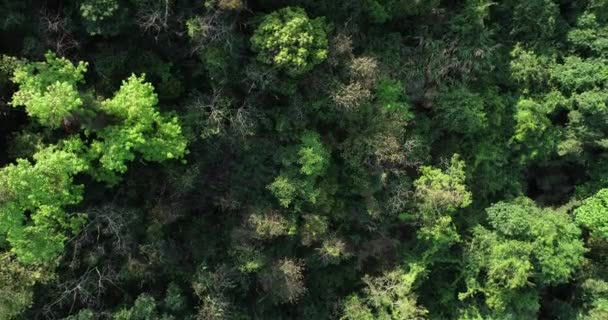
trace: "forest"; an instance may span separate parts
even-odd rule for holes
[[[24,319],[75,320],[323,320],[608,320],[608,0],[0,0],[0,320]]]

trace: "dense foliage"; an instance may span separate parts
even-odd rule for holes
[[[130,320],[317,319],[603,320],[608,318],[608,0],[82,0],[74,1],[4,0],[0,2],[0,319]]]

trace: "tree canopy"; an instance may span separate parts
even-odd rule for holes
[[[379,320],[603,320],[608,319],[608,30],[608,0],[86,0],[70,1],[4,0],[0,2],[0,319],[131,320],[316,319]]]

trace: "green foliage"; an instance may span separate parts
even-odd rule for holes
[[[529,89],[536,85],[543,87],[545,86],[550,77],[550,68],[552,61],[550,58],[542,55],[538,55],[533,51],[527,50],[518,43],[511,52],[511,62],[510,60],[511,75],[518,83],[522,85],[524,89]]]
[[[121,8],[118,0],[83,0],[80,5],[80,13],[87,31],[91,35],[114,35],[118,33],[120,24],[123,20],[124,16],[124,8]]]
[[[15,107],[24,105],[29,115],[37,120],[40,124],[54,128],[60,127],[64,118],[80,111],[83,102],[79,96],[77,85],[84,81],[84,74],[87,69],[87,63],[81,62],[75,65],[65,58],[59,58],[49,51],[45,56],[46,62],[29,63],[21,65],[15,69],[13,80],[19,86],[19,90],[13,96],[11,103]]]
[[[156,110],[158,100],[151,83],[144,83],[144,77],[138,77],[133,75],[125,81],[113,98],[106,100],[101,103],[100,109],[110,115],[120,120],[119,124],[107,126],[96,133],[98,139],[92,142],[89,157],[94,159],[99,158],[101,168],[96,168],[91,172],[97,179],[110,182],[116,182],[119,173],[124,173],[127,169],[126,163],[133,160],[136,152],[140,153],[145,161],[161,162],[170,159],[180,159],[185,155],[187,143],[181,132],[181,127],[177,118],[163,115]]]
[[[405,0],[396,0],[396,6],[397,12],[399,15],[402,11],[404,14],[411,15],[424,14],[439,6],[440,2],[439,0],[417,0],[413,1]]]
[[[16,57],[5,55],[0,55],[0,88],[6,86],[11,78],[12,78],[15,71],[20,65],[25,62]]]
[[[373,320],[374,316],[372,312],[369,307],[365,305],[364,301],[357,295],[354,295],[349,297],[344,306],[344,311],[343,316],[340,320],[350,320],[348,319],[357,320]]]
[[[75,315],[70,316],[62,320],[93,320],[95,319],[95,315],[94,312],[89,309],[84,309],[80,311]]]
[[[605,57],[605,53],[608,48],[608,27],[600,25],[595,14],[591,12],[585,12],[577,19],[576,28],[571,29],[568,33],[568,40],[580,51],[584,53],[591,52],[595,55]]]
[[[300,144],[291,147],[287,149],[284,157],[281,161],[285,168],[282,172],[268,187],[271,192],[279,201],[283,207],[288,207],[294,204],[296,209],[300,209],[306,202],[313,205],[321,205],[319,202],[325,199],[327,191],[323,190],[319,184],[319,181],[325,174],[330,162],[330,154],[328,149],[324,146],[318,133],[311,131],[305,131],[300,138]]]
[[[230,317],[233,313],[229,304],[227,295],[229,290],[233,289],[236,285],[231,278],[230,270],[221,266],[213,272],[203,265],[201,265],[196,272],[192,286],[197,297],[200,301],[197,314],[195,319],[222,319]]]
[[[257,59],[262,62],[273,65],[277,68],[285,71],[292,76],[300,75],[309,71],[316,65],[326,60],[328,42],[326,32],[327,26],[322,18],[310,19],[302,8],[294,7],[286,7],[263,17],[251,40],[253,50],[258,52]]]
[[[283,207],[289,207],[293,201],[295,197],[297,190],[296,185],[285,176],[279,176],[267,187],[278,200]]]
[[[367,10],[368,10],[373,22],[381,24],[384,23],[391,18],[390,11],[377,0],[368,0],[366,6]],[[364,318],[366,316],[360,316]]]
[[[491,229],[479,226],[473,229],[473,237],[466,254],[467,263],[466,272],[467,291],[458,295],[461,300],[472,299],[480,294],[484,297],[485,306],[489,309],[487,317],[508,318],[534,318],[539,308],[539,292],[543,287],[567,282],[583,261],[583,255],[586,251],[580,238],[580,231],[566,215],[548,210],[539,209],[530,199],[522,198],[509,202],[497,203],[486,210]]]
[[[418,238],[428,241],[429,246],[425,254],[427,258],[431,258],[437,253],[448,248],[461,239],[453,222],[452,216],[457,209],[469,206],[472,201],[472,195],[465,187],[465,165],[458,154],[454,154],[450,161],[450,165],[444,170],[427,166],[421,168],[422,175],[414,182],[418,213],[417,218],[422,226],[418,233]]]
[[[407,120],[411,120],[413,117],[410,107],[403,92],[402,86],[401,82],[388,79],[381,79],[376,89],[376,95],[377,101],[381,107],[388,111],[403,115]]]
[[[0,318],[5,319],[11,319],[15,318],[23,311],[31,305],[33,301],[33,288],[35,284],[49,282],[52,277],[52,273],[48,271],[48,267],[43,265],[23,264],[16,259],[13,254],[5,253],[1,253],[0,256],[0,291]]]
[[[435,119],[440,123],[440,127],[448,131],[465,134],[473,134],[485,129],[488,125],[484,108],[484,100],[482,96],[470,91],[465,87],[450,88],[441,92],[438,97],[436,114]]]
[[[450,164],[445,171],[440,169],[424,165],[421,169],[421,176],[415,181],[414,185],[416,188],[416,198],[419,200],[418,205],[419,210],[424,214],[437,212],[442,213],[450,213],[459,208],[463,208],[471,204],[472,200],[472,196],[470,192],[466,190],[465,181],[465,165],[458,154],[454,154],[450,160]]]
[[[69,207],[80,203],[83,199],[84,186],[74,184],[74,176],[83,173],[92,173],[95,177],[111,182],[118,182],[117,173],[124,173],[127,168],[125,162],[135,159],[132,149],[142,154],[144,160],[160,162],[169,159],[179,159],[185,154],[187,142],[181,133],[181,127],[176,117],[165,117],[155,110],[157,99],[150,84],[143,82],[143,78],[133,76],[126,82],[113,99],[103,101],[100,106],[101,111],[122,121],[120,124],[110,125],[94,132],[96,139],[89,146],[77,137],[71,137],[37,151],[33,156],[34,163],[27,159],[17,159],[16,163],[0,169],[0,201],[0,232],[10,244],[11,250],[24,263],[51,261],[61,253],[67,237],[66,232],[77,233],[84,220],[81,215],[68,213]],[[48,53],[46,62],[28,63],[16,68],[14,80],[20,87],[13,97],[13,105],[25,105],[27,112],[42,124],[54,128],[59,126],[64,118],[72,115],[83,102],[75,86],[82,81],[87,64],[80,62],[77,67],[64,58],[57,58],[54,54]],[[95,168],[92,164],[100,161],[102,169]]]
[[[76,139],[65,141],[61,147],[51,146],[40,150],[33,156],[35,163],[25,159],[18,159],[17,163],[8,165],[0,170],[0,192],[3,198],[0,204],[0,233],[6,236],[7,241],[11,244],[12,250],[23,263],[30,263],[48,261],[52,259],[62,252],[64,243],[67,239],[65,231],[77,232],[83,222],[82,217],[65,212],[67,206],[79,203],[83,197],[83,186],[73,184],[74,176],[87,170],[89,164],[77,154],[83,147],[82,142]]]
[[[539,138],[547,129],[551,125],[549,120],[546,115],[550,110],[543,110],[543,106],[534,101],[525,99],[526,100],[520,100],[517,105],[517,111],[515,115],[516,124],[514,140],[518,142],[523,142],[528,140],[532,140],[536,138],[540,142],[544,142],[544,139]]]
[[[582,285],[585,295],[585,299],[587,302],[587,308],[590,310],[583,314],[579,314],[578,319],[599,320],[605,318],[608,314],[608,282],[602,280],[592,279],[587,279]]]
[[[290,230],[290,224],[288,220],[283,216],[276,212],[271,212],[267,213],[255,213],[250,216],[248,222],[252,228],[255,233],[255,237],[261,239],[271,239],[280,236],[287,235]]]
[[[400,0],[313,1],[307,0],[99,0],[58,1],[4,0],[0,2],[0,152],[0,319],[48,318],[74,320],[111,319],[189,320],[244,319],[474,319],[478,320],[563,319],[607,319],[608,310],[608,223],[605,218],[608,177],[608,0],[466,0],[462,1]]]
[[[167,310],[173,313],[177,313],[182,312],[187,309],[187,302],[185,297],[182,291],[178,285],[174,283],[170,283],[167,289],[165,297],[162,303],[163,307]]]
[[[328,227],[328,222],[326,217],[315,215],[304,215],[304,222],[301,228],[301,240],[303,245],[308,246],[315,242],[319,240],[326,234]],[[324,249],[324,253],[330,253],[331,249],[329,246]],[[338,255],[341,254],[338,252],[334,252]],[[331,243],[326,243],[328,245]]]
[[[562,64],[556,64],[551,71],[552,78],[559,86],[563,90],[573,92],[582,92],[586,90],[591,90],[596,87],[606,84],[608,76],[608,66],[600,59],[583,59],[577,56],[566,56]]]
[[[351,258],[353,254],[352,254],[344,241],[337,237],[334,236],[330,237],[326,237],[317,249],[317,253],[321,261],[322,265],[326,266],[329,265],[336,265],[342,262],[347,259]]]
[[[371,17],[373,22],[380,24],[384,23],[395,17],[400,17],[410,15],[421,15],[426,13],[439,5],[440,1],[438,0],[417,0],[413,1],[409,0],[367,0],[364,1],[366,9]]]
[[[515,118],[516,124],[513,139],[526,153],[525,159],[544,160],[556,153],[560,156],[581,158],[586,156],[586,153],[598,148],[604,148],[606,139],[604,135],[605,126],[602,120],[606,118],[606,96],[603,92],[608,76],[603,58],[593,57],[585,58],[570,54],[560,57],[560,63],[554,55],[541,55],[517,45],[512,52],[511,72],[514,79],[524,86],[523,95],[516,107]],[[555,121],[567,114],[565,124]],[[575,29],[571,37],[582,37]]]
[[[558,25],[559,13],[559,7],[554,0],[537,0],[529,1],[515,0],[513,11],[513,26],[511,33],[521,38],[531,41],[540,41],[550,39],[554,34]]]
[[[141,294],[135,301],[132,307],[127,309],[126,308],[119,311],[113,316],[113,320],[143,320],[158,319],[156,308],[156,302],[154,298],[146,294]]]
[[[329,164],[329,159],[330,155],[329,152],[319,139],[321,138],[319,134],[311,131],[306,131],[301,138],[301,143],[298,152],[299,159],[297,163],[301,165],[300,172],[308,176],[319,176],[324,174]]]
[[[592,231],[593,235],[601,238],[608,239],[608,215],[606,214],[608,211],[608,189],[602,189],[596,194],[584,200],[581,206],[574,210],[576,223]]]
[[[217,5],[220,9],[225,10],[241,10],[245,8],[245,4],[243,0],[217,0]]]
[[[515,124],[515,131],[512,140],[516,145],[527,151],[524,158],[539,159],[546,159],[554,152],[557,138],[555,129],[547,115],[553,111],[552,105],[539,103],[530,99],[520,99],[517,103],[514,116]]]
[[[363,280],[366,285],[364,292],[364,298],[354,295],[349,297],[345,304],[343,316],[339,319],[346,320],[377,319],[397,320],[398,319],[425,319],[427,311],[416,304],[416,299],[412,292],[414,288],[415,283],[426,269],[416,264],[409,266],[409,271],[398,269],[390,271],[379,277],[372,277],[366,276]]]

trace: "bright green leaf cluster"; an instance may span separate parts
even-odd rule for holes
[[[583,204],[574,211],[576,222],[592,231],[595,236],[598,236],[608,240],[608,189],[601,189],[598,193],[591,197],[584,200]]]
[[[416,196],[419,201],[418,206],[421,212],[452,212],[459,208],[463,208],[472,203],[472,196],[470,192],[466,190],[465,180],[464,163],[456,153],[451,159],[449,167],[444,171],[440,169],[428,166],[422,166],[421,171],[422,175],[414,184],[416,188]]]
[[[127,163],[135,158],[135,152],[142,154],[143,158],[148,161],[161,162],[168,159],[180,159],[186,152],[187,141],[183,135],[177,117],[168,117],[160,114],[157,110],[158,99],[151,84],[144,82],[144,76],[138,77],[133,75],[125,81],[113,98],[103,101],[100,108],[106,113],[119,119],[119,124],[108,126],[97,132],[97,138],[91,145],[90,157],[94,159],[98,158],[101,164],[101,169],[93,171],[94,176],[99,179],[110,182],[116,181],[116,174],[123,173],[127,170]]]
[[[89,173],[99,180],[114,183],[118,182],[120,174],[127,170],[126,162],[135,159],[135,152],[141,154],[146,161],[162,162],[168,159],[179,159],[185,155],[187,142],[177,118],[163,115],[157,110],[158,99],[151,84],[145,83],[143,77],[131,76],[113,98],[103,101],[99,107],[95,105],[88,106],[91,114],[102,114],[113,119],[112,124],[99,129],[87,125],[85,134],[93,137],[90,146],[76,137],[70,137],[35,152],[32,161],[18,158],[16,162],[0,169],[0,233],[10,245],[12,252],[24,263],[48,262],[61,253],[68,232],[77,233],[84,220],[80,216],[67,214],[68,207],[80,203],[83,198],[83,186],[74,184],[74,177],[81,173]],[[79,112],[83,101],[76,87],[83,79],[83,74],[86,70],[86,63],[73,64],[65,58],[59,58],[48,52],[46,62],[25,63],[16,69],[14,79],[20,89],[13,95],[13,105],[24,105],[28,113],[42,124],[54,128],[60,125],[63,118]]]
[[[424,319],[427,312],[423,307],[417,305],[415,296],[413,292],[415,282],[422,276],[425,271],[423,266],[415,264],[411,264],[408,271],[399,268],[388,272],[379,277],[372,277],[366,276],[363,281],[365,282],[366,286],[364,290],[365,294],[363,298],[353,295],[346,301],[343,316],[339,319],[344,320],[365,320],[380,319],[393,320],[402,319],[419,320]]]
[[[73,151],[83,147],[79,140],[74,139],[66,142],[62,147],[51,146],[41,150],[34,155],[34,164],[25,159],[19,159],[16,164],[11,164],[0,170],[0,193],[2,197],[0,204],[0,234],[6,234],[6,238],[11,245],[13,251],[21,261],[28,263],[48,261],[60,253],[66,240],[65,231],[76,232],[82,222],[80,217],[70,215],[64,211],[65,207],[79,203],[83,196],[83,186],[73,184],[74,176],[87,170],[89,163]],[[31,222],[26,223],[26,216],[28,212]]]
[[[499,318],[508,314],[521,319],[534,318],[539,308],[539,292],[543,287],[566,282],[582,264],[586,250],[580,238],[581,232],[568,216],[548,209],[544,210],[537,207],[531,199],[519,198],[512,202],[499,202],[486,210],[491,229],[480,226],[473,229],[473,237],[466,255],[467,259],[466,280],[468,291],[459,295],[461,300],[472,298],[481,293],[485,299],[485,305],[489,310],[488,318]]]
[[[253,49],[258,52],[258,60],[284,70],[289,74],[294,76],[302,74],[310,70],[316,65],[326,60],[328,43],[325,24],[322,18],[310,19],[302,8],[296,7],[286,7],[265,16],[251,39]]]
[[[408,104],[406,96],[403,90],[403,86],[401,82],[386,78],[380,80],[376,88],[376,95],[377,101],[383,109],[390,112],[394,112],[402,114],[406,120],[411,120],[414,116],[411,110],[411,106]]]
[[[65,58],[57,58],[55,54],[50,52],[45,55],[47,61],[22,64],[15,70],[13,80],[20,88],[13,96],[11,103],[14,107],[25,106],[28,115],[36,119],[40,124],[53,128],[60,127],[64,118],[79,111],[83,103],[79,95],[77,86],[84,81],[84,74],[87,69],[87,63],[81,62],[75,65]]]
[[[427,166],[421,168],[422,175],[414,182],[415,190],[415,195],[418,201],[417,206],[419,211],[418,218],[422,226],[417,237],[430,241],[432,245],[427,254],[432,254],[448,247],[452,244],[460,240],[459,236],[451,216],[457,209],[466,207],[470,205],[472,201],[472,196],[471,192],[467,190],[465,183],[466,176],[464,171],[465,165],[457,153],[451,159],[450,164],[446,170]]]
[[[298,155],[299,157],[298,162],[301,166],[300,172],[309,176],[316,176],[323,175],[329,164],[329,160],[330,154],[327,148],[323,144],[318,133],[311,131],[307,131],[302,135],[300,147],[298,151]]]

